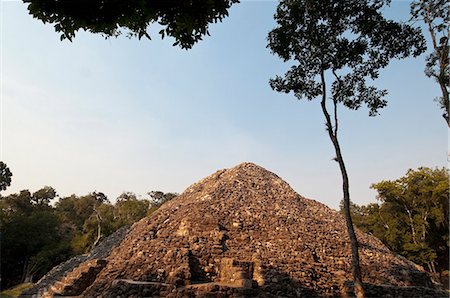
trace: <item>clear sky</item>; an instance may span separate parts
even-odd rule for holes
[[[211,35],[188,51],[172,46],[173,40],[162,40],[153,32],[153,41],[129,39],[124,36],[106,40],[100,36],[79,32],[73,42],[61,41],[51,25],[45,25],[29,16],[25,4],[15,1],[1,1],[1,8],[1,107],[1,158],[13,172],[13,183],[5,194],[27,189],[34,191],[46,185],[54,187],[60,196],[75,194],[82,195],[92,191],[103,191],[112,202],[122,191],[132,191],[140,195],[152,190],[181,192],[191,184],[219,169],[231,167],[245,161],[254,162],[276,173],[285,180],[300,194],[337,208],[342,197],[340,171],[334,160],[333,148],[326,134],[319,102],[300,102],[292,96],[272,91],[268,84],[268,79],[284,72],[288,66],[266,49],[266,35],[275,25],[273,16],[277,2],[271,1],[245,1],[232,7],[230,16],[221,23],[211,26]],[[382,73],[376,85],[389,90],[388,105],[378,117],[368,117],[368,110],[350,111],[341,110],[341,144],[349,172],[352,200],[359,205],[376,201],[376,193],[368,188],[373,182],[401,177],[409,168],[447,166],[447,130],[438,105],[433,100],[439,93],[438,85],[423,75],[425,54],[418,58],[392,62]],[[401,20],[408,20],[409,1],[395,1],[385,15]]]

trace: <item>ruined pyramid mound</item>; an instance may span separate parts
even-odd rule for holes
[[[136,223],[119,246],[115,248],[107,258],[100,260],[91,260],[82,264],[53,286],[46,295],[79,295],[86,297],[236,297],[244,296],[283,297],[339,296],[351,288],[351,268],[350,247],[344,220],[339,213],[318,202],[301,197],[285,182],[276,175],[252,163],[244,163],[230,169],[221,170],[191,186],[177,198],[165,204],[151,216]],[[429,278],[417,265],[392,253],[378,239],[357,230],[357,236],[361,244],[360,249],[363,277],[369,295],[382,296],[388,293],[397,297],[434,297],[444,294],[434,288]]]

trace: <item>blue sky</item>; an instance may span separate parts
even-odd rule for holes
[[[219,169],[230,167],[245,161],[254,162],[276,173],[290,184],[298,193],[336,208],[341,200],[341,180],[337,164],[333,160],[333,149],[325,130],[319,102],[300,102],[292,95],[280,94],[270,89],[268,79],[282,73],[289,67],[266,49],[266,35],[274,26],[273,15],[276,5],[274,1],[245,1],[232,7],[230,16],[221,23],[211,26],[211,35],[188,51],[172,46],[173,40],[161,40],[152,29],[153,41],[129,39],[124,36],[106,40],[100,36],[79,32],[73,42],[60,41],[52,26],[43,24],[29,16],[24,3],[4,0],[1,4],[2,98],[1,159],[7,163],[13,173],[13,183],[5,194],[27,189],[34,191],[46,185],[54,187],[61,196],[99,191],[106,193],[112,202],[122,191],[132,191],[142,195],[151,190],[181,192],[189,185]],[[439,95],[439,87],[423,73],[425,54],[418,58],[392,62],[382,73],[375,85],[389,90],[388,105],[378,117],[368,117],[367,110],[351,111],[341,110],[341,144],[349,172],[352,200],[359,204],[374,202],[376,193],[368,188],[373,182],[401,177],[407,169],[422,166],[447,166],[447,129],[434,98]],[[408,1],[396,1],[385,15],[401,20],[408,20]]]

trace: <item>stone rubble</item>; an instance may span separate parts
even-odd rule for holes
[[[50,298],[54,296],[74,296],[81,295],[86,288],[94,281],[97,275],[106,265],[107,261],[103,259],[92,259],[94,260],[89,260],[83,263],[65,276],[62,280],[57,282],[53,285],[50,288],[41,298]]]
[[[113,248],[119,245],[131,228],[128,226],[124,226],[110,235],[93,248],[90,254],[76,256],[56,266],[52,269],[44,276],[32,287],[22,292],[19,297],[26,298],[33,298],[40,297],[54,284],[59,281],[70,272],[76,268],[82,263],[90,260],[106,258],[110,253]]]
[[[165,204],[149,217],[135,224],[125,238],[105,259],[104,266],[95,277],[89,277],[90,285],[80,281],[84,288],[76,288],[82,297],[322,297],[351,296],[351,257],[345,222],[339,213],[318,202],[301,197],[285,182],[276,175],[252,163],[244,163],[227,170],[221,170],[189,187],[183,194]],[[422,268],[390,251],[376,238],[357,230],[359,242],[363,277],[368,297],[420,297],[448,297],[430,279]],[[65,282],[76,283],[76,276],[82,279],[80,272],[89,267],[87,261],[66,276]],[[46,294],[52,296],[51,290]]]

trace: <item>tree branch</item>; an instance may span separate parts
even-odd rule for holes
[[[333,96],[334,112],[334,119],[335,123],[334,134],[336,138],[337,136],[338,128],[338,124],[337,107],[337,100],[335,96]],[[335,77],[337,80],[340,87],[342,84],[342,82],[340,78],[336,73],[334,69],[332,69],[332,72]]]

